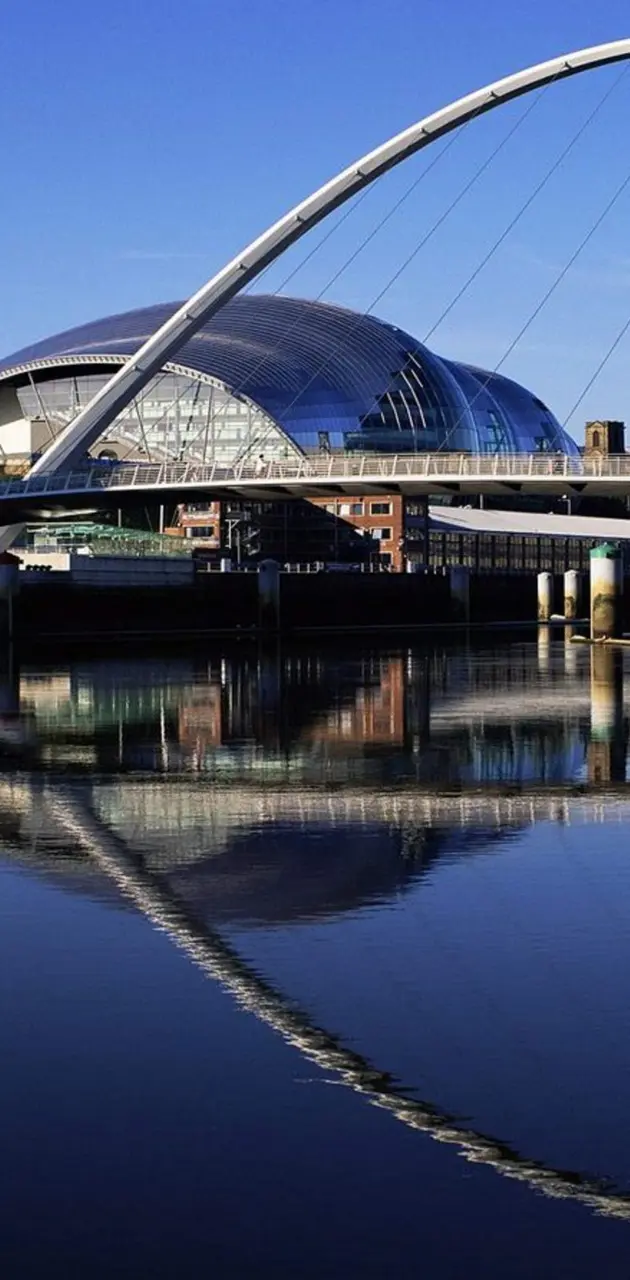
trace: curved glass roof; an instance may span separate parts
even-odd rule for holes
[[[404,452],[443,449],[482,452],[533,452],[558,449],[575,454],[577,447],[544,404],[523,387],[504,377],[439,357],[407,333],[379,319],[328,304],[280,296],[240,295],[228,302],[177,354],[176,365],[218,379],[235,394],[253,400],[305,450],[350,449]],[[180,304],[166,303],[94,321],[27,347],[0,361],[0,379],[14,378],[31,369],[55,367],[57,359],[65,366],[84,363],[131,356]]]

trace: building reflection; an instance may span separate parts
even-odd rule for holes
[[[79,663],[49,672],[25,669],[7,675],[0,687],[0,748],[6,753],[25,751],[36,767],[147,771],[160,774],[199,773],[248,781],[264,778],[318,785],[353,781],[368,786],[409,783],[445,787],[546,785],[581,782],[616,784],[625,781],[627,745],[622,656],[609,649],[582,649],[546,636],[542,660],[539,642],[477,651],[447,649],[367,650],[357,655],[328,650],[241,647],[207,657],[160,661]]]
[[[2,745],[6,764],[17,758],[26,787],[6,781],[0,805],[0,827],[9,846],[60,865],[56,836],[37,815],[38,794],[68,783],[79,789],[105,830],[113,832],[153,870],[172,878],[183,898],[219,919],[284,920],[347,910],[407,890],[439,859],[488,850],[537,819],[567,821],[566,787],[624,785],[627,747],[622,656],[610,649],[576,649],[568,672],[565,636],[549,644],[542,670],[538,643],[515,643],[504,649],[369,649],[357,654],[331,649],[238,648],[197,658],[76,663],[64,669],[7,671],[4,686],[7,724],[21,725],[21,737],[6,730]]]
[[[301,1014],[248,964],[246,947],[234,950],[239,929],[327,919],[424,891],[438,862],[502,854],[527,826],[539,820],[570,822],[574,811],[602,820],[607,797],[566,783],[624,784],[627,740],[622,658],[611,650],[576,650],[568,671],[564,639],[550,644],[542,668],[537,643],[478,651],[407,649],[354,655],[245,649],[196,660],[75,664],[64,670],[6,672],[5,715],[32,729],[19,744],[4,741],[6,767],[0,782],[0,828],[6,857],[14,855],[45,876],[55,875],[76,892],[95,894],[142,913],[211,977],[312,1060],[410,1126],[458,1144],[463,1152],[545,1192],[623,1216],[629,1213],[627,1198],[613,1195],[608,1184],[526,1160],[500,1141],[460,1128],[431,1104],[413,1098],[389,1075]]]

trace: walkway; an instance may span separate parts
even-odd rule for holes
[[[79,470],[32,475],[25,479],[12,478],[0,485],[0,520],[10,524],[34,512],[123,505],[152,499],[160,501],[242,497],[260,501],[328,496],[397,493],[412,497],[445,494],[478,495],[537,494],[549,497],[582,495],[626,497],[630,495],[630,454],[604,458],[557,455],[505,455],[435,454],[381,455],[356,453],[351,455],[302,457],[280,462],[241,462],[232,467],[183,463],[96,465]]]

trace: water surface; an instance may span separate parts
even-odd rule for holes
[[[0,1244],[5,1275],[278,1277],[627,1276],[630,1272],[630,1151],[627,1141],[626,1090],[630,1060],[630,889],[627,712],[623,662],[609,652],[593,656],[543,632],[533,641],[458,649],[214,648],[206,652],[25,666],[5,672],[0,723],[0,1006],[4,1035]]]

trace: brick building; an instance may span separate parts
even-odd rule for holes
[[[353,498],[302,500],[262,503],[233,500],[177,507],[174,525],[167,532],[193,539],[199,549],[219,557],[224,556],[236,563],[269,556],[285,563],[368,563],[386,570],[402,572],[415,560],[425,563],[426,502],[392,494],[372,495]]]

